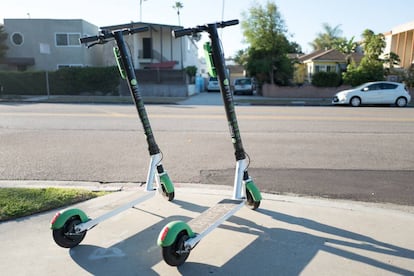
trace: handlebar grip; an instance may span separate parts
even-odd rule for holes
[[[141,32],[145,32],[149,30],[149,27],[147,26],[143,27],[131,28],[130,30],[130,34],[138,33]]]
[[[183,36],[190,35],[193,33],[193,29],[192,28],[188,28],[186,29],[177,29],[172,31],[172,35],[174,38],[178,38]]]
[[[96,36],[92,36],[80,38],[80,43],[82,44],[92,42],[98,41],[99,40],[99,36],[95,35]]]
[[[239,20],[237,19],[234,20],[224,21],[220,23],[220,27],[223,28],[225,27],[239,24]]]

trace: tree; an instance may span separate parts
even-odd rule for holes
[[[180,2],[175,2],[175,4],[176,5],[172,6],[172,8],[177,10],[178,21],[178,25],[181,26],[180,17],[180,9],[182,9],[184,7],[182,3]]]
[[[336,27],[331,27],[328,23],[324,23],[322,24],[324,31],[325,32],[322,32],[318,33],[316,38],[310,44],[315,51],[317,50],[332,49],[336,47],[336,45],[342,44],[346,42],[345,38],[341,37],[342,31],[340,28],[340,25],[334,26]]]
[[[189,82],[192,84],[196,83],[195,82],[195,78],[197,71],[197,67],[195,66],[187,66],[186,68],[185,66],[185,71],[189,78]]]
[[[0,59],[2,59],[6,54],[6,52],[8,48],[6,44],[6,41],[8,37],[8,34],[5,32],[4,27],[3,25],[0,25]]]
[[[261,5],[256,4],[249,9],[249,14],[243,13],[243,18],[241,25],[246,42],[250,45],[246,51],[247,55],[246,60],[246,68],[251,76],[256,76],[259,81],[264,82],[269,82],[273,84],[287,85],[293,74],[293,65],[287,56],[287,52],[296,46],[288,41],[285,35],[287,31],[283,20],[275,3],[269,1],[263,8]]]
[[[357,66],[354,62],[348,65],[347,72],[343,73],[343,79],[345,83],[355,86],[366,82],[384,80],[384,70],[383,65],[384,61],[380,59],[380,55],[381,55],[386,45],[385,39],[383,34],[376,34],[372,31],[367,29],[362,33],[363,41],[362,43],[364,52],[364,56],[361,61],[361,63]]]
[[[398,66],[400,63],[400,59],[399,55],[393,52],[391,52],[385,55],[383,60],[385,65],[391,70],[395,67],[393,66]]]
[[[248,58],[248,54],[246,50],[238,50],[234,57],[234,61],[238,64],[244,66],[248,65],[247,64]]]

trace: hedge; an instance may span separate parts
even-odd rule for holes
[[[315,73],[312,77],[312,85],[319,87],[337,87],[341,85],[342,84],[342,80],[341,75],[335,72],[317,72],[319,73]]]
[[[72,95],[89,94],[112,95],[118,95],[118,87],[120,83],[120,79],[117,67],[73,67],[69,68],[65,68],[52,72],[36,71],[38,72],[0,72],[0,82],[1,88],[0,93],[6,95],[47,95],[47,86],[46,79],[48,79],[49,91],[50,95]]]

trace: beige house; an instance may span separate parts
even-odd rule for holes
[[[349,57],[336,49],[331,49],[327,50],[318,50],[308,54],[297,57],[298,62],[295,69],[295,74],[294,78],[297,83],[311,82],[313,74],[320,72],[333,72],[340,73],[347,69],[346,68],[349,62],[349,58],[353,59],[357,63],[359,63],[363,56],[362,54],[358,53],[352,53]]]

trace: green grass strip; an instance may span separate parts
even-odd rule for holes
[[[76,189],[56,188],[51,187],[47,188],[0,188],[0,221],[3,221],[18,218],[53,209],[62,207],[97,197],[106,193],[98,192],[94,192],[84,189]]]

